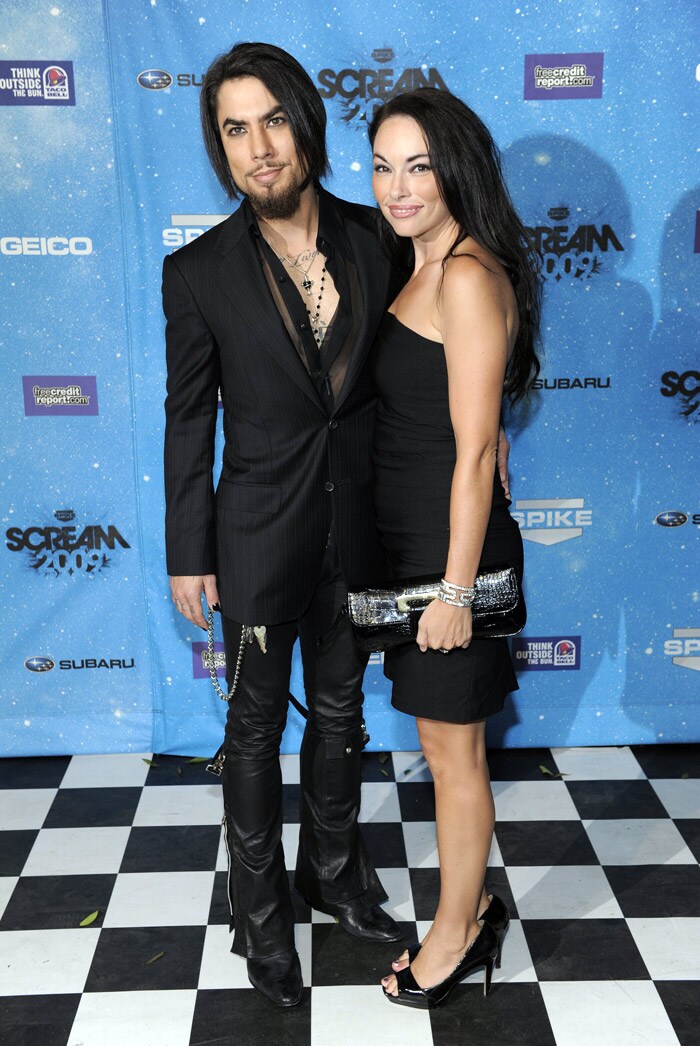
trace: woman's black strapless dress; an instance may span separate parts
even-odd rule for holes
[[[375,482],[374,499],[378,525],[394,579],[444,573],[448,557],[450,493],[456,458],[456,444],[449,411],[447,368],[442,343],[425,338],[403,325],[393,314],[387,313],[379,329],[373,351],[372,366],[380,400],[377,410],[373,448]],[[385,652],[384,673],[393,682],[392,703],[397,709],[418,717],[462,724],[481,720],[502,709],[506,695],[518,688],[506,638],[474,639],[466,650],[458,648],[445,655],[429,650],[423,655],[415,642]],[[511,564],[522,570],[522,542],[519,529],[509,512],[509,504],[495,468],[492,505],[479,570]]]

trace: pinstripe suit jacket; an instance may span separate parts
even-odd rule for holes
[[[371,503],[371,444],[376,397],[365,360],[392,290],[391,269],[375,234],[375,211],[333,198],[353,254],[363,298],[363,321],[333,413],[329,415],[287,332],[270,295],[252,239],[241,211],[164,260],[163,285],[168,373],[165,454],[167,563],[169,575],[217,574],[222,613],[240,622],[269,625],[299,618],[311,598],[332,522],[346,581],[352,586],[384,578],[383,560]],[[223,403],[225,440],[221,474],[215,493],[212,474],[219,387]]]

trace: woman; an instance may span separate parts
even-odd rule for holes
[[[524,232],[504,185],[496,148],[485,125],[465,104],[447,92],[425,89],[395,97],[377,112],[369,130],[374,153],[373,187],[389,246],[414,270],[379,329],[373,367],[380,397],[374,440],[375,501],[379,526],[395,579],[444,573],[440,596],[421,615],[417,640],[385,654],[385,674],[393,681],[392,704],[416,718],[421,746],[434,780],[441,886],[436,918],[422,944],[404,953],[381,983],[390,1001],[427,1008],[445,1000],[453,986],[475,968],[484,966],[486,994],[509,919],[503,902],[485,894],[484,877],[494,827],[494,809],[485,754],[485,718],[501,710],[506,695],[518,687],[505,638],[471,639],[474,578],[485,568],[507,565],[522,569],[522,543],[495,466],[502,392],[514,402],[523,396],[539,369],[534,347],[539,323],[540,283]]]

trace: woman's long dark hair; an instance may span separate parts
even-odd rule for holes
[[[368,131],[372,147],[379,129],[386,120],[398,116],[410,117],[418,123],[426,140],[431,164],[442,200],[459,227],[459,232],[443,263],[468,236],[493,255],[507,271],[515,293],[519,316],[519,330],[506,373],[505,391],[513,405],[524,396],[539,372],[540,366],[536,350],[539,333],[541,306],[541,287],[538,256],[532,249],[504,182],[498,150],[489,131],[477,115],[462,101],[447,91],[425,88],[397,95],[376,111]],[[409,244],[398,238],[382,215],[380,228],[383,240],[397,263],[407,265]]]
[[[238,43],[214,60],[205,73],[200,96],[200,112],[205,147],[216,176],[229,197],[236,198],[241,194],[232,177],[221,139],[217,118],[218,92],[224,81],[245,77],[252,77],[260,80],[282,107],[288,119],[299,156],[306,169],[308,181],[317,184],[330,170],[326,147],[326,111],[322,100],[312,80],[297,60],[287,52],[272,44],[253,42]]]

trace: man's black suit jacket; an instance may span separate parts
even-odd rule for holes
[[[223,614],[243,623],[270,625],[299,618],[311,598],[332,524],[345,577],[350,586],[383,580],[384,564],[372,508],[371,445],[376,397],[366,362],[375,332],[393,292],[391,268],[376,235],[376,211],[340,200],[328,195],[346,229],[364,301],[362,321],[343,385],[330,415],[295,349],[267,287],[259,257],[242,210],[164,260],[163,285],[168,373],[165,453],[167,565],[169,575],[216,574]],[[223,403],[225,442],[221,474],[215,493],[212,476],[219,387]]]

